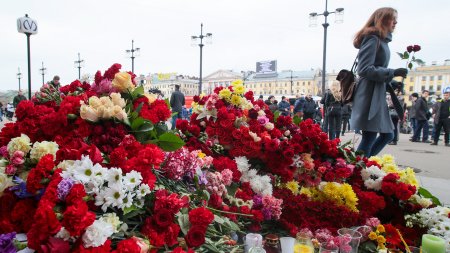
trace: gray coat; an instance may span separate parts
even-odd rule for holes
[[[183,93],[177,90],[173,92],[170,99],[170,104],[173,112],[178,112],[181,116],[182,110],[182,106],[186,105],[185,104],[185,97]]]
[[[383,40],[375,35],[369,35],[364,38],[359,50],[357,71],[359,76],[359,80],[355,91],[351,117],[351,123],[352,129],[382,133],[392,133],[394,128],[393,124],[389,115],[386,99],[386,83],[390,82],[394,76],[394,70],[387,68],[390,58],[390,51],[388,45],[392,38],[391,33]]]

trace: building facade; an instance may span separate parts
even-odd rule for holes
[[[230,70],[225,70],[221,69],[216,71],[211,74],[208,75],[202,79],[202,92],[206,94],[211,94],[217,86],[218,87],[222,86],[224,87],[228,87],[233,81],[238,80],[243,78],[243,75],[240,73],[234,72]]]
[[[150,75],[150,78],[146,79],[146,82],[144,86],[145,91],[147,92],[152,89],[160,90],[164,98],[170,98],[170,96],[175,89],[175,85],[180,85],[180,91],[186,96],[191,96],[198,95],[198,85],[199,80],[195,77],[181,75],[177,75],[177,73],[159,73]]]

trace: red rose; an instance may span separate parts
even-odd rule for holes
[[[190,223],[194,226],[200,226],[207,227],[214,219],[214,214],[209,210],[204,207],[201,207],[193,209],[189,212],[189,219]]]
[[[413,51],[416,52],[420,51],[421,49],[422,48],[418,45],[414,45],[413,47]]]
[[[52,237],[50,237],[46,244],[41,245],[41,251],[39,252],[48,253],[63,253],[70,252],[70,246],[68,241],[64,241],[63,239]]]
[[[407,52],[410,53],[412,52],[414,47],[410,45],[410,46],[407,47]]]
[[[186,241],[189,247],[198,247],[205,243],[205,238],[206,228],[201,226],[192,226],[188,232],[186,236]]]
[[[118,243],[116,252],[119,253],[140,253],[141,251],[141,249],[134,239],[130,238],[129,239],[123,240]]]

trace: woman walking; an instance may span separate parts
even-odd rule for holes
[[[378,154],[393,138],[393,131],[394,127],[389,114],[386,99],[386,85],[389,85],[394,76],[399,76],[406,77],[408,71],[404,68],[394,69],[387,68],[390,57],[390,52],[388,44],[392,39],[392,32],[394,32],[397,21],[397,12],[394,8],[385,7],[375,11],[361,30],[356,35],[353,43],[355,47],[359,49],[357,71],[360,78],[356,87],[353,104],[353,109],[351,117],[351,128],[357,130],[362,130],[362,139],[357,151],[361,151],[368,157]]]

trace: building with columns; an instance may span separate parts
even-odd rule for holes
[[[227,87],[234,81],[239,79],[243,79],[243,75],[240,73],[234,72],[231,70],[225,70],[221,69],[214,72],[210,74],[203,78],[203,83],[202,92],[206,94],[211,94],[214,90],[215,88],[220,86]]]
[[[177,73],[160,73],[149,75],[149,79],[147,77],[144,86],[145,91],[147,92],[152,89],[156,89],[160,90],[164,97],[165,98],[170,98],[170,96],[175,89],[175,85],[180,85],[180,91],[186,96],[191,96],[198,95],[198,87],[199,79],[195,77],[188,76],[182,75],[177,75]]]

